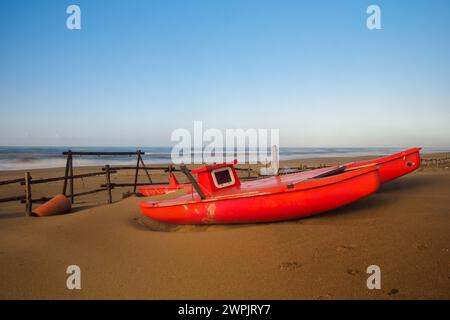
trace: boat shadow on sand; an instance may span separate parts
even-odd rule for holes
[[[268,224],[270,223],[243,224],[232,224],[202,225],[188,224],[184,225],[178,224],[173,224],[157,221],[145,216],[135,216],[130,219],[130,223],[133,227],[144,231],[161,232],[203,232],[210,232],[232,230],[243,228],[255,227]]]
[[[288,222],[293,222],[320,221],[324,218],[335,218],[341,216],[351,217],[357,219],[365,219],[368,215],[373,216],[374,211],[383,211],[386,207],[399,201],[405,196],[404,192],[411,192],[410,196],[417,190],[427,188],[432,184],[437,182],[432,177],[417,175],[389,182],[381,185],[377,192],[369,196],[338,208],[318,214],[290,221]]]
[[[421,175],[412,175],[412,176],[401,178],[381,185],[379,189],[376,193],[390,193],[403,192],[409,190],[413,190],[419,188],[423,188],[424,186],[428,187],[432,184],[437,182],[433,177]]]

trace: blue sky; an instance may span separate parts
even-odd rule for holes
[[[151,146],[170,145],[170,133],[177,128],[193,129],[193,120],[203,120],[205,128],[280,128],[281,146],[307,147],[450,146],[450,1],[374,1],[226,0],[134,1],[102,0],[78,1],[39,1],[1,0],[0,5],[0,145]],[[380,5],[382,30],[367,30],[367,8],[370,4]],[[81,30],[68,30],[66,9],[72,3],[81,7]]]

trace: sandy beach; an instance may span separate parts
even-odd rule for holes
[[[137,204],[147,198],[132,196],[122,199],[122,194],[128,189],[114,189],[112,204],[106,204],[107,198],[105,192],[78,198],[72,214],[42,218],[24,217],[24,204],[16,202],[0,204],[0,299],[354,299],[450,299],[450,165],[423,166],[415,172],[382,186],[378,193],[347,206],[309,218],[270,224],[219,226],[178,226],[159,223],[142,217]],[[281,167],[342,163],[371,157],[331,158],[284,161]],[[74,264],[81,267],[81,290],[68,290],[66,286],[66,267]],[[381,269],[381,290],[368,290],[366,268],[371,265],[378,265]],[[80,191],[95,188],[105,181],[103,176],[76,181],[75,189]],[[61,182],[36,186],[36,196],[61,193]],[[23,193],[23,187],[18,185],[0,186],[0,198]],[[33,178],[56,176],[63,174],[63,169],[32,170]],[[0,180],[24,177],[22,172],[0,172]],[[133,172],[122,171],[112,181],[132,180]],[[162,172],[153,176],[156,181],[165,181],[167,176]],[[448,157],[448,154],[426,154],[424,158]],[[92,172],[94,168],[76,168],[75,173]],[[139,179],[143,183],[146,178],[143,172]]]

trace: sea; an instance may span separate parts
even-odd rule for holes
[[[0,171],[52,168],[64,167],[66,163],[66,156],[62,156],[62,152],[70,150],[75,151],[100,152],[104,151],[113,152],[119,152],[140,150],[144,152],[143,159],[146,164],[156,164],[171,163],[172,147],[61,147],[25,147],[21,146],[13,147],[8,146],[6,147],[0,147]],[[301,147],[281,147],[279,151],[280,160],[302,159],[324,157],[337,157],[342,156],[349,157],[354,156],[381,155],[392,154],[409,148],[407,147],[385,148],[323,148]],[[74,166],[102,166],[106,164],[113,165],[132,165],[136,164],[136,156],[74,156]],[[445,152],[449,152],[450,148],[426,147],[422,149],[422,153]],[[253,151],[245,150],[235,152],[235,154],[247,155]]]

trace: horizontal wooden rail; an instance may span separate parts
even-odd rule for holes
[[[142,170],[162,170],[169,171],[169,167],[158,167],[138,166],[140,167],[134,166],[117,166],[115,167],[110,167],[110,170],[137,170],[135,169]],[[181,171],[178,169],[173,168],[170,170],[175,171]],[[107,170],[105,169],[107,168],[102,168],[103,171]]]
[[[0,185],[14,184],[15,183],[23,182],[25,181],[24,178],[20,178],[16,179],[8,180],[0,181]]]
[[[137,170],[135,169],[144,170],[142,169],[151,170],[162,170],[169,171],[169,169],[174,172],[181,172],[181,170],[176,168],[177,167],[172,167],[171,169],[167,166],[144,166],[146,167],[141,166],[140,165],[138,169],[137,166],[116,166],[114,167],[110,167],[110,170]],[[252,172],[256,170],[252,169],[235,167],[236,172],[237,171],[250,171]],[[103,171],[106,168],[102,168]]]
[[[145,155],[145,152],[140,151],[130,152],[82,152],[70,151],[69,151],[61,153],[64,155],[70,155],[68,154],[75,155],[86,155],[103,156],[107,156],[112,155],[110,156],[119,155]]]
[[[254,176],[246,176],[238,178],[242,181],[246,181],[255,180],[259,178],[255,176]]]
[[[52,182],[65,180],[66,178],[67,177],[55,177],[53,178],[48,178],[44,179],[32,180],[31,179],[30,184],[38,184]],[[89,177],[96,176],[105,175],[105,172],[101,171],[103,172],[98,172],[82,174],[75,175],[71,176],[69,175],[67,178],[70,179],[75,179]],[[116,173],[116,171],[110,171],[110,173]],[[22,183],[21,181],[21,185],[23,185],[25,184],[24,180]]]
[[[47,197],[42,197],[38,198],[29,200],[32,202],[30,203],[41,203],[46,202],[52,199],[53,198]],[[26,203],[26,200],[24,199],[20,201],[22,202],[20,203]]]
[[[237,171],[254,171],[254,169],[250,168],[245,168],[235,167],[234,169]]]
[[[87,195],[99,192],[105,191],[108,189],[104,188],[99,188],[101,189],[97,189],[79,193],[74,194],[73,196],[76,197]],[[40,203],[48,201],[52,199],[53,198],[46,197],[42,197],[40,198],[32,199],[31,201],[34,203]],[[21,203],[25,203],[25,199],[24,199],[16,199],[21,201]],[[24,198],[24,196],[22,197]]]
[[[138,186],[143,186],[160,185],[170,185],[167,183],[135,183],[137,184],[131,183],[112,183],[110,184],[111,188],[117,187],[121,187]],[[100,186],[103,188],[107,188],[107,184],[101,184]]]
[[[0,203],[15,201],[20,201],[25,199],[25,196],[23,195],[21,196],[15,196],[3,198],[0,199]]]

